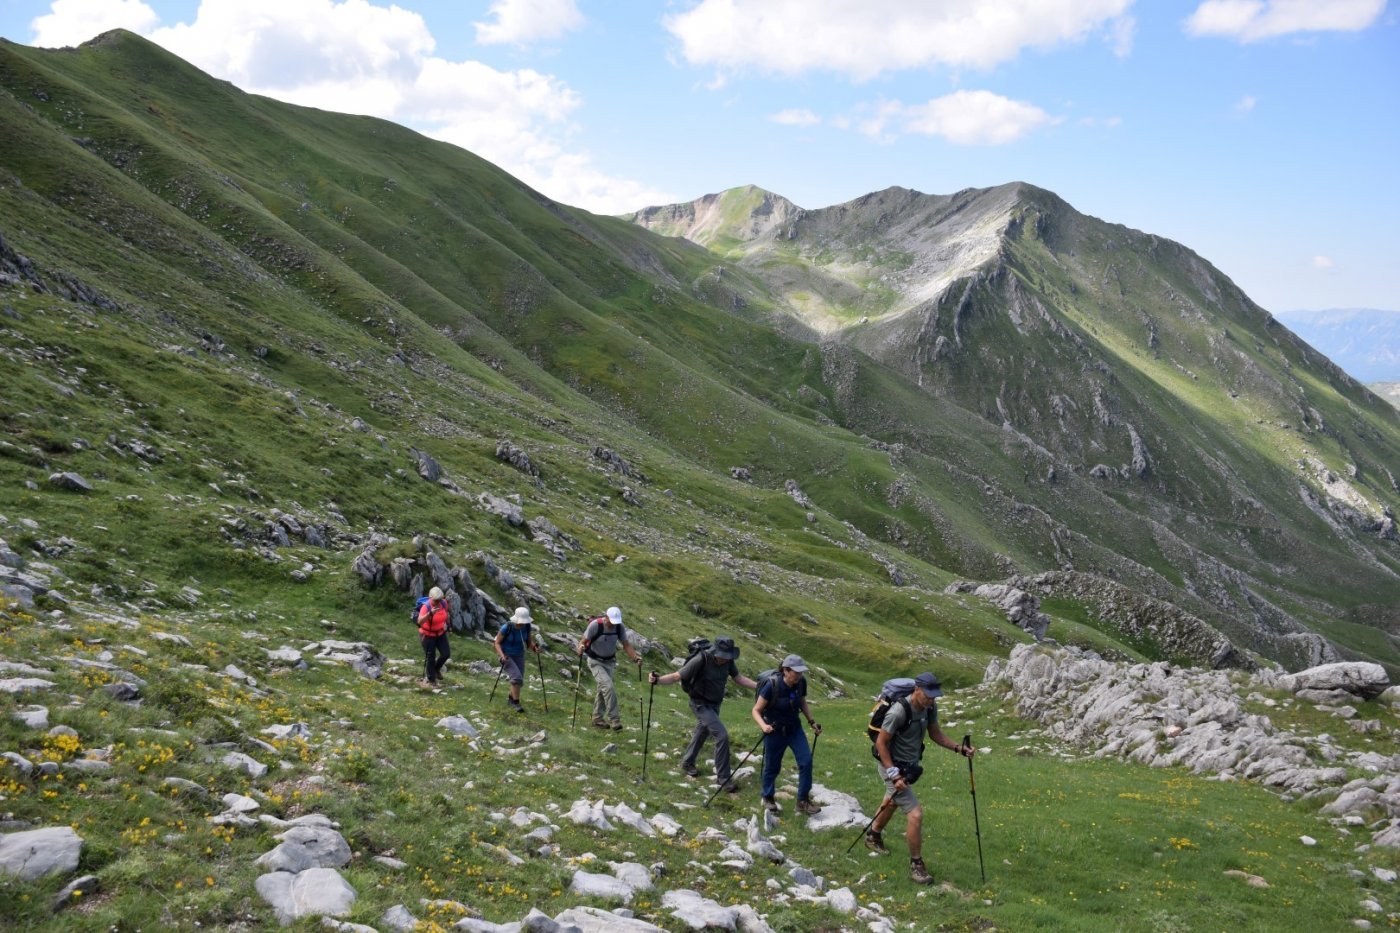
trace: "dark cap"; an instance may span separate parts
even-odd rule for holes
[[[929,672],[925,672],[918,675],[915,679],[915,684],[928,698],[936,698],[942,696],[941,684],[938,678],[933,674]]]
[[[716,638],[713,645],[712,652],[713,657],[720,660],[731,661],[735,660],[740,656],[740,651],[731,637],[723,636]]]

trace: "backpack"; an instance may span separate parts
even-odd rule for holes
[[[681,668],[682,674],[680,681],[680,685],[685,693],[689,696],[693,696],[693,692],[696,688],[700,679],[698,671],[689,676],[684,675],[685,667],[697,654],[705,654],[708,661],[708,653],[711,646],[709,639],[701,637],[697,637],[690,640],[687,644],[687,654]]]
[[[603,634],[603,626],[611,621],[606,616],[590,617],[585,628],[584,638],[587,638],[588,631],[596,624],[599,631],[599,636]],[[626,643],[626,629],[624,623],[616,623],[614,627],[618,645]],[[592,651],[592,642],[596,640],[596,636],[584,651],[585,656],[602,661],[611,660],[611,658],[603,658]],[[615,652],[613,658],[617,657]]]
[[[878,752],[875,745],[888,711],[896,704],[900,704],[904,709],[908,720],[913,718],[912,708],[908,698],[915,690],[915,681],[911,678],[896,678],[885,681],[876,703],[872,708],[867,729],[867,733],[871,743],[872,756],[878,759]],[[921,736],[921,753],[922,751],[922,734]]]
[[[429,597],[425,596],[421,596],[416,599],[414,604],[410,621],[416,626],[419,622],[419,614],[423,606],[429,602]]]

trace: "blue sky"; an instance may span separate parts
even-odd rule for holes
[[[144,34],[205,70],[251,91],[322,108],[379,115],[473,150],[557,200],[610,214],[754,183],[812,209],[894,185],[940,194],[1020,179],[1053,190],[1083,212],[1182,242],[1217,265],[1269,311],[1332,307],[1400,308],[1400,15],[1393,0],[893,0],[402,0],[392,5],[376,0],[6,0],[0,7],[0,36],[25,44],[67,46],[119,25]]]

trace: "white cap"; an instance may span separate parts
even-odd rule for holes
[[[618,625],[622,624],[622,614],[620,608],[615,606],[607,608],[606,613],[607,617],[614,625]]]

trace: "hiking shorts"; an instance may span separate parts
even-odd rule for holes
[[[901,812],[907,814],[920,806],[918,799],[910,787],[906,785],[902,791],[896,792],[894,781],[884,778],[881,774],[887,797],[891,799]]]
[[[512,684],[522,684],[524,679],[523,672],[524,657],[505,654],[505,659],[502,663],[505,678]]]

